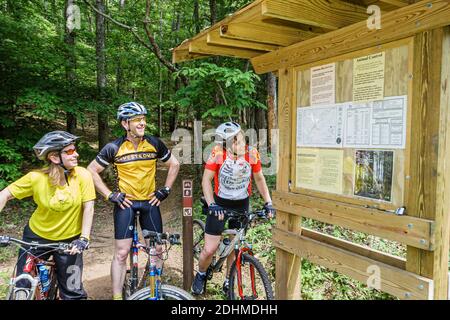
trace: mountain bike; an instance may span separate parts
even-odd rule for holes
[[[58,299],[58,289],[56,273],[56,267],[54,262],[51,258],[47,260],[41,257],[56,251],[60,253],[67,253],[71,248],[71,243],[57,243],[41,244],[34,242],[29,243],[21,240],[6,236],[0,236],[0,247],[4,247],[13,244],[24,250],[27,255],[26,259],[26,263],[23,270],[25,272],[18,276],[15,276],[17,264],[14,270],[9,285],[9,289],[5,300],[54,300]],[[31,251],[44,248],[45,252],[36,256]],[[21,286],[26,283],[26,287]],[[18,285],[20,281],[20,287]]]
[[[127,271],[122,292],[124,299],[131,300],[195,300],[191,294],[180,288],[170,285],[162,283],[161,279],[163,268],[159,269],[156,265],[156,258],[158,257],[164,262],[167,258],[172,245],[177,245],[181,244],[180,239],[180,234],[160,233],[143,229],[142,236],[149,242],[148,246],[139,242],[139,236],[137,226],[137,217],[141,213],[137,212],[134,221],[134,229],[131,249],[130,250],[130,270]],[[145,268],[141,277],[139,279],[138,256],[139,251],[144,252],[148,258]],[[164,249],[160,254],[156,254],[156,245],[162,245]]]
[[[226,216],[229,218],[234,218],[238,220],[241,226],[238,230],[230,229],[225,229],[222,233],[222,252],[216,252],[211,263],[206,272],[206,279],[211,280],[215,272],[221,272],[224,263],[230,253],[234,250],[235,260],[230,268],[229,279],[229,289],[227,293],[227,298],[231,300],[255,300],[259,299],[266,300],[270,300],[274,299],[272,286],[266,271],[260,262],[254,255],[251,244],[247,243],[245,239],[247,229],[258,219],[266,220],[267,216],[264,210],[260,210],[243,213],[231,210],[226,210]],[[203,221],[195,219],[194,222],[194,257],[198,258],[204,242],[204,234],[205,226]],[[207,215],[206,204],[202,198],[203,207],[203,213]],[[206,292],[206,286],[207,280],[205,284],[204,292]],[[200,228],[204,229],[199,233]]]

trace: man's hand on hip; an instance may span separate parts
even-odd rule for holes
[[[159,189],[154,192],[148,196],[152,199],[148,202],[153,206],[159,206],[161,202],[167,198],[169,196],[170,192],[170,188],[168,187],[164,187],[160,189]]]
[[[126,197],[130,197],[130,196],[124,193],[118,192],[111,192],[109,196],[108,195],[108,200],[113,203],[119,205],[120,208],[123,209],[128,208],[132,206],[132,202]]]

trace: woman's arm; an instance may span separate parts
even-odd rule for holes
[[[94,211],[94,200],[90,201],[88,201],[83,203],[83,214],[82,229],[81,236],[90,239],[90,235],[93,221]]]
[[[14,197],[11,193],[7,187],[0,192],[0,212],[2,211],[8,201],[14,198]]]
[[[202,188],[203,194],[208,205],[215,202],[214,201],[212,185],[212,179],[214,178],[215,172],[205,168],[202,180]]]

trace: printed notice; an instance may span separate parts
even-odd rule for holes
[[[342,194],[343,186],[343,150],[318,149],[310,148],[297,148],[296,167],[296,187],[332,193]]]
[[[336,104],[338,105],[306,107],[297,108],[297,147],[342,147],[343,120],[345,105],[343,104]]]
[[[392,198],[393,162],[393,151],[358,150],[356,150],[355,159],[354,195],[374,199],[390,202]]]
[[[375,54],[357,58],[354,59],[353,64],[353,102],[363,102],[377,100],[382,100],[384,96],[384,84],[385,62],[385,52]]]
[[[406,140],[406,122],[407,100],[407,96],[398,96],[394,97],[388,97],[381,101],[374,101],[372,111],[372,147],[377,148],[405,148]]]
[[[382,100],[363,103],[348,103],[344,112],[345,126],[344,132],[343,147],[348,148],[377,148],[404,149],[406,142],[406,126],[407,96],[395,96],[393,97],[388,97]]]
[[[330,64],[324,65],[311,68],[310,92],[311,105],[335,104],[335,62]]]
[[[359,146],[361,145],[366,146],[370,146],[370,137],[371,129],[370,131],[371,121],[371,104],[348,104],[346,111],[346,126],[344,144],[345,147],[350,146]]]

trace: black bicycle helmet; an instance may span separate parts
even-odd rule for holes
[[[49,152],[62,150],[65,147],[76,142],[80,138],[72,134],[64,131],[53,131],[44,135],[33,147],[33,149],[38,159],[42,160],[46,160]]]

